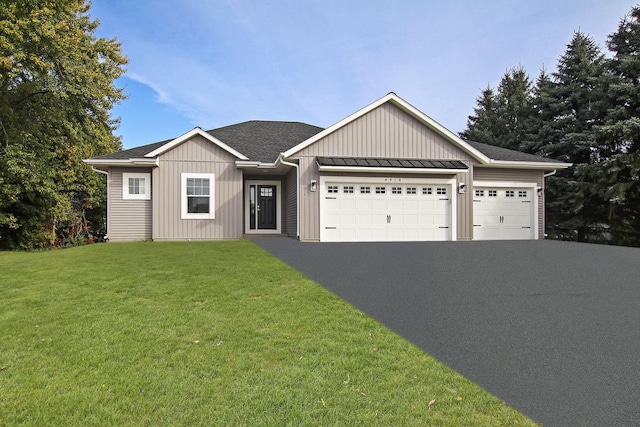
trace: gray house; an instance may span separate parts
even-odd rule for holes
[[[251,121],[207,131],[196,128],[177,138],[85,160],[95,171],[108,175],[108,235],[111,241],[211,239],[238,239],[244,234],[285,234],[306,241],[390,241],[500,239],[538,239],[544,237],[544,177],[570,165],[546,158],[464,140],[442,126],[395,94],[391,93],[325,129],[295,122]]]

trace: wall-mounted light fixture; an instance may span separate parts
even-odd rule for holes
[[[537,193],[538,195],[542,195],[543,191],[543,188],[542,187],[538,187],[537,189]]]
[[[310,183],[310,191],[312,192],[316,192],[317,190],[317,180],[311,180]]]
[[[464,183],[460,183],[458,189],[459,193],[462,194],[466,193],[466,184]]]

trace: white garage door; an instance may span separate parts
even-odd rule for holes
[[[321,241],[333,242],[360,241],[416,241],[451,240],[452,233],[451,222],[452,203],[451,198],[451,184],[447,183],[392,182],[391,183],[363,181],[349,182],[332,181],[327,179],[321,187]]]
[[[486,186],[488,187],[474,187],[473,207],[474,211],[474,240],[518,240],[535,239],[535,217],[534,188],[523,188],[511,187],[507,188]]]

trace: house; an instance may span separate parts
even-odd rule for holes
[[[145,240],[236,239],[246,234],[284,234],[305,241],[407,241],[430,240],[531,239],[544,238],[544,177],[571,165],[546,158],[461,139],[395,94],[391,93],[325,129],[296,122],[250,121],[207,131],[196,128],[176,138],[85,160],[96,171],[108,175],[108,236],[111,241]]]

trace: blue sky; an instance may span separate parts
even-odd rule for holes
[[[521,65],[535,78],[543,66],[551,72],[576,29],[586,33],[604,48],[607,35],[615,31],[620,20],[637,3],[626,0],[547,0],[532,1],[504,0],[468,1],[444,0],[417,1],[343,0],[252,1],[176,0],[94,0],[90,15],[101,23],[96,35],[117,39],[129,61],[126,74],[118,83],[130,97],[114,109],[114,115],[121,118],[121,125],[116,133],[122,136],[124,148],[129,148],[178,136],[197,126],[208,129],[249,120],[275,120],[298,121],[327,127],[392,91],[454,132],[462,131],[481,91],[488,85],[495,87],[507,69]]]

